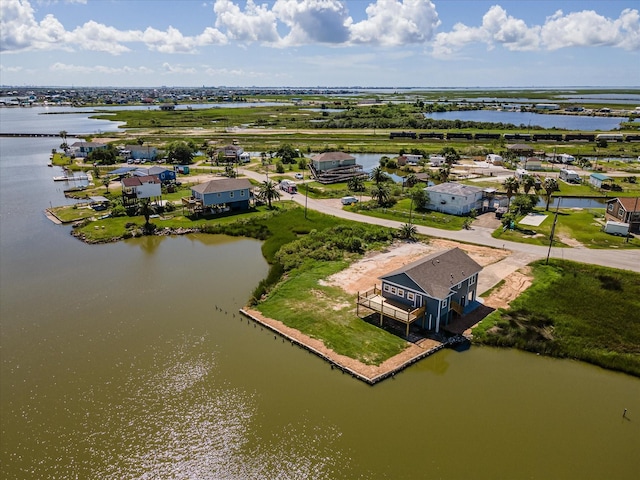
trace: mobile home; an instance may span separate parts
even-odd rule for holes
[[[580,176],[573,170],[565,169],[561,169],[560,171],[559,178],[564,181],[568,183],[580,183]]]

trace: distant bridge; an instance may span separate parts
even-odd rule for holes
[[[34,137],[32,138],[41,137],[60,137],[60,133],[0,133],[0,137]],[[70,138],[75,137],[80,137],[85,136],[88,134],[66,133],[66,137]]]

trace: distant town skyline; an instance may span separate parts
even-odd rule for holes
[[[429,1],[425,0],[281,0],[262,2],[230,0],[201,1],[123,0],[3,0],[0,4],[0,84],[7,86],[176,87],[220,86],[255,87],[423,87],[427,88],[608,86],[613,87],[640,87],[640,12],[636,1],[458,0]]]

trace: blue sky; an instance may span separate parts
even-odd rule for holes
[[[640,86],[640,5],[638,1],[468,0],[279,0],[266,2],[235,0],[1,0],[0,5],[0,84],[18,86],[277,86],[464,87]]]

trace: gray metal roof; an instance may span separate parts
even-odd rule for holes
[[[434,253],[378,278],[390,281],[392,277],[405,276],[432,298],[443,299],[449,296],[452,287],[464,281],[482,270],[481,266],[460,249],[456,247],[447,251]]]
[[[429,192],[445,193],[447,194],[465,196],[473,195],[484,191],[482,188],[474,186],[461,184],[456,182],[447,182],[425,188]]]
[[[244,189],[248,189],[252,188],[252,184],[246,179],[217,179],[191,187],[192,190],[202,194],[215,193],[219,193]]]
[[[321,162],[330,161],[336,161],[353,160],[356,158],[352,156],[343,152],[337,152],[327,152],[316,155],[312,157],[313,161]]]

